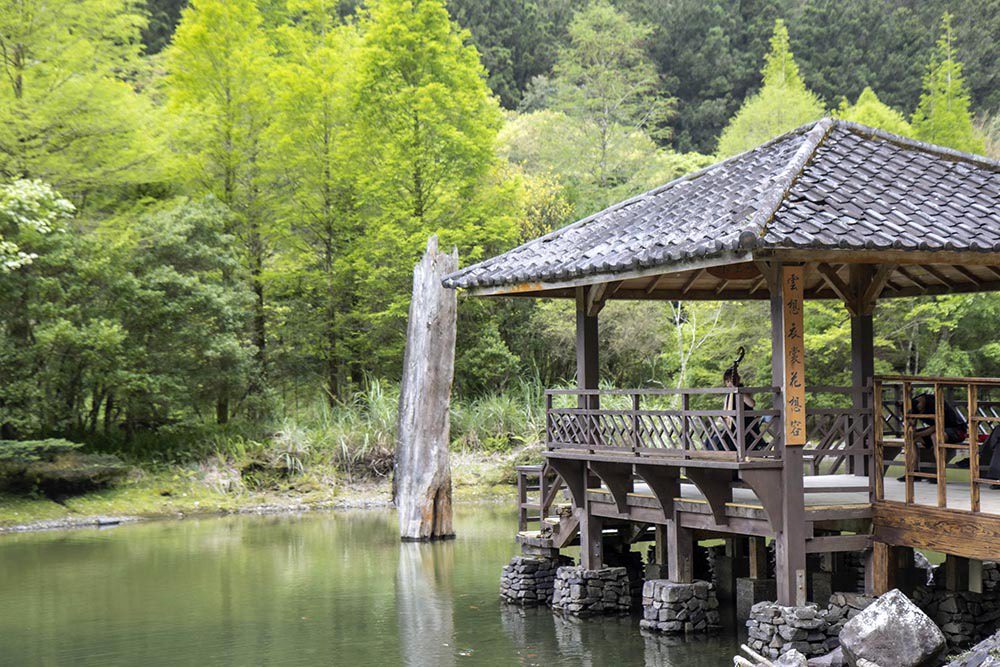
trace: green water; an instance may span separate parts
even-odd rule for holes
[[[347,666],[434,665],[647,665],[695,667],[729,665],[738,645],[732,631],[711,638],[684,642],[639,634],[637,618],[566,621],[545,609],[525,610],[503,607],[496,598],[500,568],[514,553],[514,515],[494,507],[461,508],[456,518],[457,541],[435,544],[399,544],[393,513],[380,511],[308,514],[303,516],[212,518],[128,525],[110,528],[0,536],[0,665],[343,665]]]

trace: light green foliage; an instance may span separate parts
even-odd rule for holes
[[[0,273],[14,270],[31,263],[38,255],[30,250],[34,239],[61,230],[62,221],[73,213],[74,207],[47,184],[37,180],[20,179],[11,183],[0,185]]]
[[[783,21],[779,19],[775,22],[770,51],[765,58],[762,89],[746,100],[740,110],[723,131],[719,141],[718,153],[722,156],[730,156],[750,149],[782,133],[823,116],[824,108],[819,98],[805,87],[789,46],[789,33]]]
[[[353,288],[350,257],[362,235],[358,205],[356,156],[352,139],[355,123],[353,104],[359,35],[354,26],[340,26],[319,1],[290,6],[299,10],[296,23],[280,27],[275,34],[283,56],[271,74],[273,120],[267,131],[269,179],[278,185],[273,209],[279,221],[281,255],[269,270],[266,281],[283,307],[270,310],[283,347],[276,351],[278,364],[305,363],[304,369],[280,368],[320,376],[329,400],[335,400],[345,382],[346,362],[351,353],[346,341]]]
[[[579,218],[602,209],[609,205],[667,182],[679,176],[710,164],[713,158],[695,153],[681,154],[659,149],[645,131],[617,126],[613,133],[614,141],[602,147],[599,134],[588,132],[586,122],[559,111],[543,110],[517,116],[506,124],[500,135],[501,154],[533,175],[558,174],[573,206],[574,217]],[[596,166],[603,163],[604,172]]]
[[[945,12],[941,22],[941,35],[932,54],[924,80],[924,86],[919,105],[914,113],[912,121],[915,134],[921,140],[967,152],[980,153],[984,152],[984,142],[973,127],[969,93],[964,79],[962,62],[957,61],[951,15]]]
[[[148,99],[136,93],[133,82],[139,68],[140,32],[145,22],[140,9],[133,0],[24,0],[0,5],[0,58],[5,74],[0,85],[0,176],[8,179],[20,177],[41,178],[74,197],[94,188],[147,182],[154,177],[150,140],[153,114]]]
[[[509,215],[510,185],[503,182],[495,157],[495,141],[501,118],[496,100],[490,96],[475,49],[466,44],[467,34],[454,25],[440,0],[383,0],[373,3],[361,26],[364,35],[359,56],[355,117],[360,192],[365,202],[362,216],[366,238],[356,249],[354,267],[357,282],[360,323],[353,348],[380,369],[399,369],[411,271],[430,234],[439,233],[443,246],[457,245],[464,262],[473,261],[485,253],[509,245],[516,236],[516,226]]]
[[[580,121],[579,128],[596,151],[587,159],[598,187],[605,188],[620,177],[618,165],[609,162],[609,157],[623,152],[620,143],[629,143],[630,138],[639,131],[665,121],[669,115],[671,101],[656,95],[657,73],[643,46],[653,30],[650,26],[633,22],[604,0],[597,0],[575,15],[568,28],[568,46],[560,51],[555,67],[556,107]]]
[[[841,119],[855,122],[903,136],[913,136],[913,129],[902,114],[880,101],[875,93],[870,87],[866,87],[862,92],[854,104],[849,104],[846,98],[842,100],[841,104],[835,115]]]

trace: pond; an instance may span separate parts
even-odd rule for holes
[[[0,665],[464,665],[645,665],[705,667],[729,664],[739,645],[730,619],[730,630],[706,639],[683,641],[641,635],[637,618],[564,620],[545,609],[523,610],[501,606],[497,593],[500,568],[515,554],[513,513],[493,506],[467,506],[456,513],[456,541],[433,544],[400,544],[396,532],[395,515],[389,511],[358,511],[287,516],[241,516],[144,523],[109,528],[0,536]]]

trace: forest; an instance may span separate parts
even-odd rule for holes
[[[184,464],[212,457],[270,462],[290,477],[317,461],[365,476],[391,468],[396,387],[400,375],[412,268],[431,233],[458,250],[462,265],[474,262],[828,114],[968,152],[1000,156],[1000,91],[996,44],[1000,36],[998,0],[671,0],[494,0],[148,0],[2,0],[0,12],[0,440],[63,438],[130,461]],[[573,312],[566,302],[460,299],[452,433],[457,450],[508,451],[538,438],[542,388],[574,382]],[[715,386],[738,345],[749,349],[748,380],[768,376],[770,347],[763,305],[742,303],[614,303],[602,314],[602,380],[617,386]],[[993,294],[884,301],[876,315],[878,371],[1000,376],[999,297]],[[808,373],[827,384],[849,378],[849,321],[841,303],[816,302],[807,310]]]

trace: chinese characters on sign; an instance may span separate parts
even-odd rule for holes
[[[784,364],[785,378],[783,392],[785,399],[785,444],[794,446],[806,444],[805,407],[805,379],[803,325],[803,267],[788,266],[782,269],[783,324],[784,330]]]

